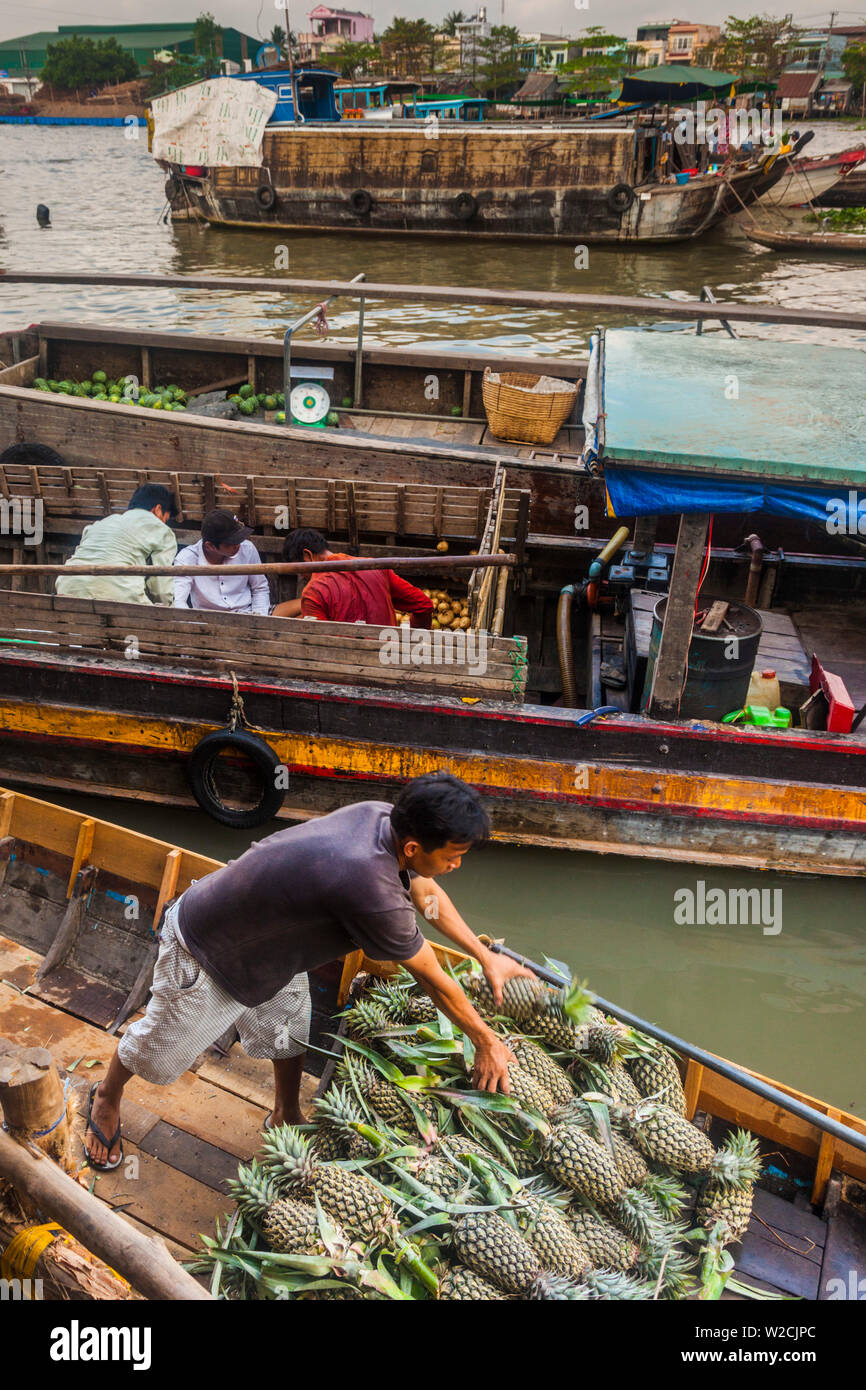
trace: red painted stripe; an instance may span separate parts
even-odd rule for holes
[[[780,733],[747,732],[741,728],[726,730],[652,721],[638,715],[623,715],[597,720],[592,727],[607,735],[638,733],[651,739],[661,736],[678,740],[776,747],[780,738],[800,749],[842,756],[866,756],[866,740],[828,734],[819,740],[793,729]],[[334,704],[417,711],[466,719],[513,722],[534,727],[552,727],[564,731],[583,732],[570,721],[520,713],[527,706],[515,706],[514,713],[458,707],[435,703],[432,698],[409,705],[378,695],[351,697],[327,690],[313,691],[305,688],[239,680],[238,687],[244,693],[269,695]],[[230,695],[232,686],[216,678],[193,674],[178,676],[148,671],[131,672],[75,663],[75,671],[104,678],[108,675],[153,684],[191,686],[224,690]],[[47,669],[42,662],[7,657],[4,653],[0,661],[32,669]]]

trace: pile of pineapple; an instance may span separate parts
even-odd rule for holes
[[[734,1264],[725,1247],[744,1236],[760,1167],[757,1141],[744,1131],[731,1132],[719,1150],[685,1115],[685,1097],[674,1055],[650,1038],[605,1016],[577,982],[556,991],[526,977],[508,981],[498,1013],[485,977],[468,961],[455,974],[489,1024],[506,1039],[516,1060],[509,1066],[510,1096],[480,1093],[471,1089],[471,1046],[406,972],[368,985],[346,1012],[343,1052],[310,1126],[266,1129],[258,1158],[240,1168],[230,1187],[237,1208],[225,1232],[205,1241],[207,1255],[196,1268],[210,1270],[219,1296],[231,1298],[515,1300],[604,1300],[718,1298]]]
[[[466,630],[470,627],[469,607],[468,600],[451,594],[444,590],[425,588],[421,590],[433,603],[432,629],[449,629],[453,631]],[[397,625],[408,624],[410,619],[408,614],[396,611]]]

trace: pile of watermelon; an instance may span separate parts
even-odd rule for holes
[[[110,379],[105,371],[97,369],[88,379],[81,381],[47,379],[40,377],[34,378],[33,389],[115,404],[130,405],[160,410],[181,411],[186,409],[188,402],[186,391],[176,385],[158,386],[146,391],[140,390],[136,377]]]
[[[228,400],[237,406],[241,414],[248,416],[255,414],[260,409],[273,412],[280,411],[284,412],[285,404],[285,397],[283,392],[266,392],[256,393],[254,387],[248,383],[239,387],[238,391],[228,396]]]

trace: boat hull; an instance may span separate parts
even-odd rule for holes
[[[261,168],[217,167],[203,177],[187,178],[178,166],[164,165],[172,174],[167,189],[173,211],[217,225],[283,231],[300,230],[556,240],[582,244],[679,241],[695,237],[781,176],[781,170],[765,176],[756,165],[729,175],[729,184],[712,175],[696,177],[683,186],[647,182],[653,153],[647,132],[593,128],[448,128],[446,121],[435,127],[304,126],[268,129],[263,140]],[[623,183],[633,190],[630,205],[619,212],[611,195]],[[261,204],[264,188],[271,206]]]
[[[866,875],[866,742],[790,731],[780,737],[698,724],[663,724],[629,715],[581,728],[579,710],[427,696],[301,682],[240,680],[247,718],[289,771],[284,815],[305,817],[368,798],[392,799],[406,779],[445,768],[480,789],[491,809],[498,837],[506,841],[697,863],[855,876]],[[162,665],[14,655],[6,648],[0,658],[0,780],[11,784],[51,786],[176,805],[194,805],[187,778],[188,757],[202,737],[227,723],[232,682]]]

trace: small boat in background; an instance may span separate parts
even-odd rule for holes
[[[761,228],[750,228],[747,234],[750,240],[776,251],[802,251],[820,254],[847,254],[866,255],[866,234],[820,231],[812,233]]]
[[[841,189],[866,159],[866,148],[813,157],[801,157],[791,162],[789,170],[771,190],[761,196],[756,203],[761,206],[792,207],[820,201],[836,206],[835,197],[827,196]],[[862,177],[864,184],[863,198],[866,199],[866,173]]]

